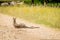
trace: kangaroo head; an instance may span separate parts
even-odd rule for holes
[[[13,17],[13,23],[16,23],[16,19],[17,18]]]

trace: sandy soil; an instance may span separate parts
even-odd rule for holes
[[[30,27],[32,26],[37,27],[41,27],[39,28],[32,28],[34,29],[26,28],[20,28],[18,29],[14,28],[13,23],[13,18],[12,20],[13,17],[6,15],[0,14],[0,40],[60,40],[60,30],[56,30],[51,28],[49,28],[44,25],[34,24],[26,21],[22,19],[17,18],[17,23],[23,23],[27,26]]]

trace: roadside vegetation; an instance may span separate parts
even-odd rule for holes
[[[60,28],[60,0],[1,0],[0,3],[0,13],[9,15],[21,18],[28,21],[35,23],[42,24],[55,28]]]
[[[12,6],[7,6],[9,7],[5,6],[1,6],[0,9],[0,13],[9,15],[21,18],[28,21],[35,23],[42,24],[55,28],[60,28],[60,8],[56,7],[58,8],[54,7],[52,7],[46,6],[46,7],[41,5],[39,6],[40,5],[34,6],[30,6],[23,4],[24,5]]]

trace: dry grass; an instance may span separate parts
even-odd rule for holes
[[[36,23],[43,24],[54,27],[55,28],[60,28],[60,24],[59,26],[60,22],[60,8],[47,7],[42,7],[44,6],[40,7],[42,6],[33,6],[35,7],[31,6],[22,6],[18,7],[16,6],[12,7],[8,6],[10,7],[0,7],[0,13],[8,14],[9,15],[19,17],[32,22]]]

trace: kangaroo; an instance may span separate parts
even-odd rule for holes
[[[29,27],[27,26],[23,23],[19,24],[16,22],[16,18],[13,18],[13,26],[16,28],[40,28],[38,27],[32,27],[34,26]]]

